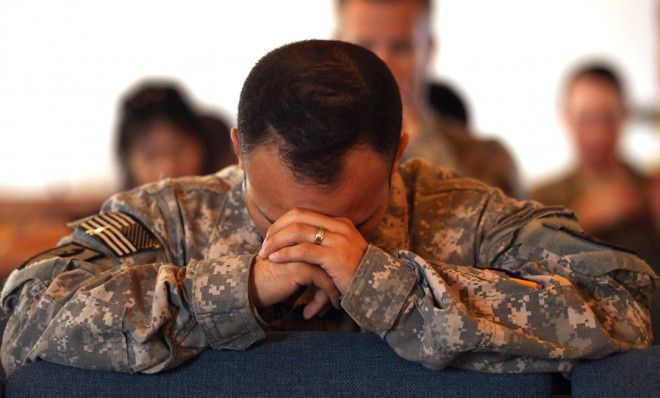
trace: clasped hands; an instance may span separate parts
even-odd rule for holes
[[[304,307],[303,314],[305,319],[321,314],[332,304],[336,308],[340,308],[340,297],[347,289],[368,247],[367,242],[349,219],[331,217],[309,210],[296,208],[288,212],[274,222],[269,228],[252,270],[250,293],[253,301],[259,309],[284,301],[304,285],[314,290],[314,298]],[[318,236],[319,228],[323,229],[322,236]]]

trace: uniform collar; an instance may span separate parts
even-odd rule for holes
[[[225,235],[229,234],[234,243],[242,246],[249,251],[255,252],[259,250],[263,241],[263,236],[248,213],[243,193],[242,184],[242,179],[231,179],[232,184],[227,194],[220,221],[220,227],[225,231]]]

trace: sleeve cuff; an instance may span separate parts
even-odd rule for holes
[[[252,254],[242,256],[229,256],[195,262],[189,265],[187,270],[188,276],[193,282],[192,303],[197,320],[206,334],[210,346],[215,349],[243,350],[255,342],[264,338],[265,334],[255,317],[253,309],[249,299],[249,285],[250,269],[255,257]]]
[[[417,274],[411,266],[375,246],[370,245],[367,250],[349,286],[342,299],[342,306],[358,325],[364,328],[380,334],[390,330],[417,281]]]

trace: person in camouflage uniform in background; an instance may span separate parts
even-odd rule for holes
[[[653,215],[652,177],[635,168],[622,153],[620,142],[623,136],[628,116],[628,96],[622,76],[610,62],[591,60],[577,66],[567,75],[563,90],[561,116],[575,153],[575,163],[564,173],[538,185],[531,191],[531,198],[547,205],[560,205],[572,209],[579,217],[581,227],[594,237],[634,251],[649,264],[656,273],[660,271],[660,223],[656,224]],[[651,311],[655,342],[660,341],[660,291],[656,291],[651,304]]]
[[[449,168],[462,175],[473,178],[502,189],[506,194],[518,198],[525,196],[514,160],[508,150],[496,139],[479,137],[463,124],[434,113],[427,97],[427,85],[428,71],[436,45],[431,25],[432,13],[432,0],[336,0],[337,24],[336,38],[360,45],[373,51],[387,64],[398,83],[402,97],[404,129],[410,136],[410,142],[403,155],[403,161],[417,156],[426,159],[437,166]]]
[[[582,233],[572,213],[564,209],[511,199],[499,190],[417,159],[398,164],[408,137],[401,133],[401,102],[396,82],[384,63],[370,51],[346,42],[313,40],[290,44],[270,52],[256,64],[245,81],[239,102],[238,127],[231,134],[240,163],[209,176],[165,180],[112,196],[97,215],[72,223],[73,233],[54,249],[33,258],[12,273],[1,294],[2,306],[11,315],[3,339],[1,359],[8,374],[24,363],[41,359],[84,368],[151,373],[171,368],[209,348],[245,350],[272,330],[361,330],[377,333],[401,356],[431,368],[454,367],[492,372],[568,372],[580,358],[595,358],[650,345],[648,298],[659,280],[645,262],[630,253],[595,243]]]

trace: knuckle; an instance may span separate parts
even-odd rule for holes
[[[302,256],[307,256],[311,253],[314,248],[315,245],[311,243],[307,242],[306,242],[296,246],[298,251],[298,254]]]
[[[343,235],[349,235],[354,230],[354,226],[352,222],[349,220],[345,221],[347,222],[342,222],[340,228],[339,232]]]
[[[337,246],[342,247],[344,247],[348,245],[353,241],[347,237],[347,236],[343,234],[340,234],[335,238],[337,242]]]
[[[300,234],[303,233],[306,228],[306,225],[300,222],[295,222],[297,223],[292,224],[292,228],[294,233]]]
[[[344,228],[353,228],[354,226],[353,222],[348,218],[344,217],[343,217],[339,219],[339,220]]]
[[[289,257],[295,256],[296,252],[295,250],[295,246],[287,246],[289,247],[284,247],[280,249],[279,248],[280,256],[287,258],[291,258]]]

